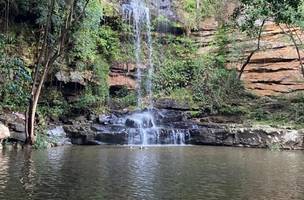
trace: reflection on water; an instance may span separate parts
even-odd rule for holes
[[[238,199],[242,200],[271,199],[275,200],[298,199],[304,199],[304,152],[271,152],[266,150],[210,147],[152,147],[142,150],[135,148],[109,146],[111,147],[77,147],[55,148],[45,151],[35,151],[31,152],[23,151],[10,151],[0,154],[0,199],[15,200],[33,199],[38,200],[54,200],[58,199],[77,200],[86,199],[90,200],[113,199],[173,199],[190,199]]]

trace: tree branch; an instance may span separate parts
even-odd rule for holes
[[[278,24],[278,25],[283,32],[288,36],[289,36],[294,45],[296,49],[297,54],[301,68],[301,71],[304,78],[304,67],[301,55],[300,50],[296,41],[296,40],[293,35],[289,26],[287,24],[286,26],[288,29],[289,33],[285,31],[286,30],[282,28],[280,24]]]
[[[243,74],[246,67],[250,62],[250,61],[252,57],[256,52],[260,50],[261,42],[261,38],[263,30],[263,28],[267,20],[268,19],[264,19],[262,22],[262,23],[260,27],[258,35],[257,48],[251,52],[249,56],[247,57],[246,61],[242,66],[240,70],[240,72],[238,78],[241,79],[242,74]]]

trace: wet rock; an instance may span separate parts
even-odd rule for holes
[[[47,135],[50,137],[56,137],[65,138],[66,136],[66,132],[64,130],[63,126],[58,126],[52,129],[47,131]]]
[[[86,143],[86,145],[100,145],[103,143],[97,140],[88,140]]]
[[[25,126],[24,122],[20,122],[16,121],[15,122],[11,122],[9,123],[9,127],[11,131],[11,135],[10,138],[18,141],[25,142],[26,140]]]
[[[63,127],[64,126],[58,126],[54,128],[47,131],[47,134],[49,138],[53,141],[54,146],[58,146],[71,145],[71,139],[66,137],[68,136],[67,135]]]
[[[19,132],[11,131],[11,134],[10,139],[16,140],[21,142],[25,142],[26,140],[26,136],[25,132]]]
[[[101,141],[104,143],[111,144],[118,144],[122,145],[124,144],[128,144],[128,137],[127,133],[123,132],[124,133],[105,132],[103,133],[101,133],[96,136],[96,140]]]
[[[102,114],[104,115],[99,115],[98,120],[99,123],[104,125],[113,124],[118,120],[118,117],[113,114],[108,115]]]
[[[75,145],[84,145],[86,143],[86,139],[84,137],[80,137],[74,138],[73,136],[71,139],[71,143]]]
[[[127,119],[125,123],[125,126],[129,128],[139,128],[138,124],[133,120],[131,119]]]
[[[71,140],[72,145],[73,144],[84,145],[88,143],[88,141],[93,140],[95,140],[96,132],[91,128],[91,124],[89,123],[75,123],[72,125],[64,125],[63,128],[67,135]]]
[[[78,124],[68,125],[64,125],[63,128],[64,130],[67,134],[67,136],[72,137],[84,136],[89,135],[93,135],[96,133],[91,129],[91,125],[88,123],[84,124],[80,123]]]
[[[57,139],[59,140],[55,142],[55,146],[60,146],[71,145],[72,143],[70,138],[60,138],[62,139]]]
[[[157,111],[157,114],[154,114],[156,119],[158,123],[164,124],[174,122],[181,122],[185,120],[185,118],[183,112],[179,111],[172,110],[168,110],[162,109],[164,110]]]
[[[86,117],[82,115],[83,116],[78,116],[74,118],[75,121],[80,122],[86,122],[87,120],[87,118]]]

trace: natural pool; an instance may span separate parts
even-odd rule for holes
[[[140,200],[147,199],[168,199],[172,200],[179,199],[185,200],[202,199],[210,200],[215,199],[231,199],[250,200],[263,199],[271,200],[304,199],[304,153],[300,151],[272,152],[268,150],[218,147],[194,146],[166,146],[150,147],[143,149],[120,146],[72,146],[32,152],[12,150],[3,152],[0,156],[0,200],[23,200],[27,199],[44,200],[62,199],[73,200],[95,200],[136,199]]]

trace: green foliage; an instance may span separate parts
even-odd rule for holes
[[[242,12],[244,17],[245,15],[245,20],[243,20],[242,28],[245,30],[249,30],[255,27],[255,23],[259,18],[259,20],[264,19],[270,19],[274,20],[278,24],[282,23],[289,24],[298,24],[298,25],[303,23],[304,16],[302,12],[303,10],[303,0],[286,0],[282,1],[276,0],[240,0],[243,4],[243,9],[239,10],[241,14]]]
[[[111,98],[110,103],[110,107],[114,109],[118,109],[131,108],[136,106],[137,104],[137,96],[135,92],[129,91],[129,92],[126,96],[120,97],[122,96],[113,97]]]
[[[90,88],[89,85],[83,92],[81,96],[77,101],[77,102],[73,104],[71,109],[72,109],[74,114],[75,112],[84,113],[94,113],[98,111],[102,110],[102,109],[104,105],[104,101],[99,98],[99,96],[95,95],[93,90],[91,86]]]
[[[248,106],[248,118],[260,123],[266,123],[276,125],[291,125],[297,128],[304,128],[304,93],[298,93],[296,94],[278,97],[274,97],[271,99],[264,98],[255,100],[249,108]]]
[[[99,33],[100,29],[99,29],[102,17],[102,10],[101,5],[98,1],[94,0],[95,1],[90,1],[88,5],[87,6],[86,12],[86,16],[83,21],[79,26],[77,30],[73,35],[73,39],[75,42],[73,50],[73,54],[75,57],[88,62],[92,62],[96,59],[97,51],[97,42],[99,38]]]
[[[46,149],[46,148],[50,147],[50,145],[49,138],[44,134],[38,133],[36,137],[35,144],[34,143],[33,148],[38,150],[42,149]]]
[[[194,58],[197,48],[192,40],[188,38],[184,37],[175,37],[170,35],[162,38],[158,38],[159,40],[158,42],[163,44],[165,46],[157,46],[158,51],[155,55],[155,63],[158,63],[156,73],[154,80],[156,90],[164,92],[169,95],[172,90],[176,89],[190,86],[193,78],[196,67],[195,59]]]
[[[171,91],[168,97],[171,99],[172,99],[179,103],[188,105],[190,109],[196,110],[198,109],[198,105],[196,101],[194,99],[193,91],[191,89],[187,88],[178,88]]]
[[[0,34],[0,85],[1,83],[0,92],[0,106],[8,108],[14,110],[23,110],[24,112],[26,106],[28,102],[29,92],[31,80],[31,70],[25,66],[24,62],[20,58],[16,56],[8,56],[5,51],[6,43],[6,37]]]
[[[226,69],[221,66],[217,66],[217,58],[210,57],[206,57],[201,60],[202,65],[201,66],[196,73],[196,77],[194,78],[193,83],[194,99],[199,102],[202,109],[206,109],[212,112],[218,112],[222,106],[229,104],[233,100],[239,98],[244,89],[241,82],[238,80],[237,75],[235,71],[230,71]]]
[[[113,30],[110,26],[104,25],[106,26],[102,26],[99,30],[97,41],[97,45],[99,50],[103,55],[109,62],[113,61],[118,60],[120,59],[122,55],[121,54],[120,42],[118,32]]]
[[[64,98],[62,92],[55,87],[51,87],[46,90],[42,96],[40,102],[39,111],[40,115],[46,117],[46,116],[54,119],[58,119],[61,116],[65,114],[69,111],[69,105],[65,99]]]
[[[199,0],[201,1],[193,0],[183,0],[179,3],[178,7],[181,7],[183,15],[184,21],[184,25],[189,29],[195,29],[199,28],[199,24],[202,20],[206,18],[206,17],[215,16],[216,19],[221,20],[222,20],[222,16],[220,16],[226,13],[223,13],[223,9],[226,5],[226,1],[218,0]]]
[[[155,82],[155,88],[161,95],[164,94],[169,96],[174,99],[179,99],[182,101],[190,103],[195,107],[199,106],[201,110],[208,111],[212,113],[221,113],[238,114],[246,112],[242,110],[229,105],[236,99],[240,98],[244,90],[242,83],[238,80],[236,71],[226,69],[227,55],[228,55],[227,46],[230,42],[228,27],[224,26],[218,30],[212,43],[216,50],[215,52],[209,53],[203,56],[196,56],[197,48],[193,41],[186,37],[177,37],[169,36],[159,39],[164,46],[159,50],[164,57],[160,62],[159,66],[156,71],[154,82]],[[162,58],[161,54],[157,59]],[[182,96],[186,98],[179,98]]]
[[[179,60],[180,61],[167,60],[163,63],[164,67],[160,68],[158,72],[157,77],[155,81],[157,83],[156,85],[156,89],[164,91],[168,94],[172,90],[177,88],[181,88],[185,87],[189,85],[192,79],[193,75],[193,71],[192,67],[188,62]]]
[[[96,84],[92,84],[91,86],[93,91],[93,95],[97,96],[99,102],[101,103],[105,103],[109,95],[109,90],[107,82],[109,71],[109,66],[100,56],[100,58],[96,60],[94,66],[93,64],[92,69],[95,74],[96,78],[98,81],[98,83]]]

